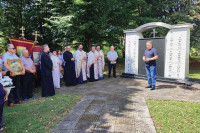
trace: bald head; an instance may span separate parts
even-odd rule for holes
[[[71,46],[67,46],[66,49],[66,51],[70,52],[71,48]]]
[[[28,50],[24,50],[23,49],[22,54],[25,58],[28,58],[29,54]]]
[[[111,46],[110,49],[112,51],[114,51],[114,46]]]

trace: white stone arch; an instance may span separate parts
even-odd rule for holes
[[[190,28],[194,28],[192,24],[185,24],[171,25],[161,22],[151,22],[153,23],[148,23],[140,26],[135,29],[124,30],[125,35],[126,33],[125,54],[125,73],[130,74],[138,74],[138,55],[139,39],[140,39],[144,38],[142,34],[142,32],[143,32],[149,29],[157,27],[164,27],[168,29],[170,29],[169,30],[165,38],[166,51],[165,54],[165,63],[164,78],[181,79],[185,79],[189,74],[189,61],[190,41]],[[181,53],[181,60],[179,57]],[[173,59],[170,58],[173,57]]]

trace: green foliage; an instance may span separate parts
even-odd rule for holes
[[[193,46],[190,50],[190,57],[196,57],[200,56],[200,47],[194,48]]]
[[[8,0],[0,0],[0,31],[7,37],[20,37],[20,27],[23,26],[26,28],[25,32],[27,40],[28,39],[34,40],[33,32],[38,30],[41,35],[38,39],[40,44],[48,43],[52,49],[60,49],[68,45],[72,45],[75,47],[81,42],[84,46],[85,50],[88,51],[92,45],[110,46],[113,45],[118,49],[124,50],[122,43],[123,34],[123,30],[135,28],[145,23],[159,21],[171,24],[190,23],[194,24],[194,28],[191,32],[191,46],[196,49],[200,43],[199,36],[200,38],[200,1],[198,0],[147,0],[75,0],[31,0],[27,1],[21,0],[14,1]],[[157,36],[161,37],[166,35],[168,29],[162,28],[155,28],[158,32]],[[145,37],[152,37],[151,29],[143,33]],[[4,40],[8,42],[8,38]]]

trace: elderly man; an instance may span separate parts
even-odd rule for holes
[[[68,46],[67,45],[66,50],[63,55],[64,60],[66,65],[65,65],[64,69],[65,85],[68,86],[75,86],[77,83],[76,77],[75,66],[75,59],[73,57],[72,53],[70,52],[71,48],[72,47]]]
[[[47,97],[55,95],[55,92],[54,87],[52,74],[53,68],[53,63],[48,53],[49,53],[50,49],[48,45],[46,44],[44,45],[43,46],[43,51],[40,56],[41,73],[42,83],[42,97]]]
[[[145,67],[148,80],[148,86],[145,88],[151,88],[151,90],[155,90],[156,80],[156,61],[158,58],[158,54],[156,49],[154,48],[153,47],[151,40],[150,42],[149,40],[146,44],[147,49],[146,49],[144,53],[143,60],[145,63]]]
[[[97,65],[98,75],[98,79],[103,79],[104,68],[105,64],[104,57],[104,53],[100,50],[100,46],[98,45],[96,49],[97,57]]]
[[[118,57],[118,55],[116,51],[114,50],[114,46],[112,46],[111,45],[110,50],[107,55],[107,56],[109,63],[108,64],[109,68],[109,72],[108,76],[110,79],[111,72],[112,67],[113,69],[113,77],[116,78],[116,61]]]
[[[8,106],[12,107],[16,105],[13,104],[13,101],[14,99],[16,104],[20,104],[24,102],[20,101],[20,75],[16,75],[12,69],[10,67],[7,62],[10,58],[10,60],[15,59],[19,59],[15,53],[16,51],[13,44],[8,44],[6,47],[7,52],[3,55],[3,59],[4,69],[6,71],[6,75],[10,77],[12,79],[13,83],[13,84],[15,87],[16,88],[12,88],[9,95],[8,100]],[[25,74],[25,69],[23,68],[22,74]]]
[[[87,62],[86,59],[87,61],[87,56],[85,52],[83,50],[83,46],[81,43],[78,47],[78,49],[75,53],[74,55],[75,61],[75,62],[76,78],[78,79],[78,83],[82,84],[83,83],[87,82],[87,78],[86,71],[87,67],[86,69]]]
[[[24,66],[26,72],[24,76],[23,77],[22,84],[23,82],[22,87],[22,98],[25,100],[23,101],[28,101],[29,98],[35,98],[35,96],[33,96],[34,82],[34,75],[36,71],[36,69],[32,60],[29,56],[29,54],[28,50],[23,50],[22,52],[22,56],[20,58],[22,62],[22,63]]]
[[[90,82],[92,82],[96,80],[98,80],[98,75],[97,60],[97,53],[94,45],[91,49],[91,50],[88,54],[88,60],[87,69],[88,71],[87,75],[89,79]]]

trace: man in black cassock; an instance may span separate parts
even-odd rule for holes
[[[40,56],[41,70],[42,86],[42,97],[46,97],[55,95],[55,92],[54,87],[52,74],[53,66],[52,60],[51,60],[49,55],[48,53],[50,50],[49,46],[46,44],[44,45],[43,46],[43,51]]]
[[[75,86],[77,83],[75,68],[75,61],[74,63],[75,59],[73,57],[72,53],[70,52],[71,48],[72,47],[68,46],[67,45],[66,50],[63,55],[63,58],[65,62],[64,73],[65,85],[68,86]]]

